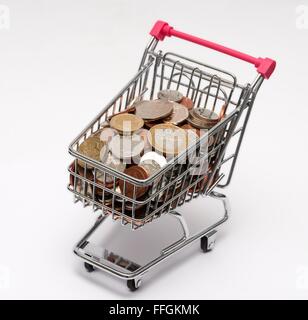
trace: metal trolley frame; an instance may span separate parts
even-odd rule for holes
[[[225,195],[216,191],[216,187],[224,188],[230,184],[242,141],[256,95],[264,79],[270,77],[275,68],[275,61],[268,58],[256,58],[176,30],[163,21],[157,21],[150,33],[152,37],[144,52],[137,74],[129,82],[110,102],[94,120],[76,137],[69,147],[69,153],[76,159],[69,168],[70,182],[68,188],[74,195],[75,202],[82,202],[84,206],[92,206],[93,210],[100,213],[94,225],[78,243],[73,251],[84,261],[86,269],[90,272],[99,269],[125,280],[130,290],[134,291],[140,286],[142,277],[151,269],[189,244],[201,239],[201,249],[205,252],[212,250],[215,243],[216,229],[227,220],[230,212],[229,201]],[[113,115],[128,109],[136,99],[154,99],[158,91],[167,88],[179,90],[193,100],[195,106],[212,109],[222,115],[222,120],[185,151],[169,161],[167,166],[146,180],[139,180],[118,172],[92,159],[86,157],[78,152],[78,146],[86,139],[100,129],[101,125]],[[128,225],[134,230],[141,228],[155,219],[159,218],[163,214],[169,214],[179,221],[183,234],[181,238],[162,250],[158,256],[143,266],[89,242],[89,238],[108,217],[120,221],[122,225]],[[236,76],[226,71],[171,52],[164,53],[155,47],[167,36],[174,36],[215,50],[227,54],[255,65],[259,74],[251,84],[242,85],[238,83]],[[223,206],[223,215],[219,220],[197,234],[190,235],[187,225],[183,217],[176,209],[200,196],[208,196],[220,201]],[[119,192],[116,186],[119,179],[134,186],[134,191],[131,197]],[[138,188],[148,188],[147,196],[142,199],[136,197]],[[79,160],[84,162],[84,171],[77,170]],[[103,183],[97,179],[98,173],[103,174]],[[112,182],[112,187],[107,186],[107,180]],[[92,173],[88,174],[90,168]]]

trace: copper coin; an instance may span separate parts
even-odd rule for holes
[[[93,173],[91,176],[91,171],[89,170],[85,170],[84,168],[77,164],[77,170],[75,170],[75,161],[70,165],[69,169],[71,172],[86,178],[90,180],[93,180]],[[73,188],[74,186],[74,185],[75,180],[77,185],[81,183],[81,179],[72,174],[70,174],[70,184]]]
[[[69,182],[70,186],[74,186],[74,175],[70,174],[69,178]],[[75,163],[73,162],[69,167],[69,171],[76,173],[75,172]]]
[[[167,90],[162,90],[158,92],[158,95],[157,95],[159,99],[171,101],[176,102],[180,102],[182,100],[183,96],[180,92],[176,90],[166,89]]]
[[[134,210],[134,214],[135,218],[132,218],[132,211],[125,208],[125,209],[124,213],[119,216],[116,212],[113,218],[115,220],[119,219],[123,219],[128,223],[132,223],[132,222],[136,225],[143,225],[143,221],[139,221],[142,220],[146,217],[145,214],[146,212],[144,206],[141,207]],[[118,210],[121,212],[122,210],[123,209]]]
[[[188,190],[191,192],[195,192],[196,193],[200,191],[201,190],[203,190],[208,180],[208,175],[205,175],[203,179],[198,182],[192,187]],[[196,179],[200,177],[201,176],[196,176]]]
[[[110,121],[110,126],[115,129],[122,133],[131,133],[139,129],[144,126],[144,121],[139,117],[133,114],[123,113],[124,114],[119,114],[114,116]]]
[[[200,138],[201,134],[200,129],[198,129],[194,127],[190,124],[187,123],[187,124],[182,125],[181,128],[186,130],[190,130],[194,131]]]
[[[116,114],[114,116],[118,114],[130,113],[134,113],[135,111],[135,106],[131,106],[126,109],[120,112],[119,112]]]
[[[137,212],[135,211],[144,207],[144,213],[146,210],[146,204],[142,203],[136,204],[136,202],[134,206],[133,202],[127,201],[125,203],[125,210],[132,211],[134,207],[135,213]],[[143,201],[147,200],[148,196],[146,192],[145,194],[138,198],[138,201],[142,202]]]
[[[78,165],[77,166],[77,171],[80,176],[84,177],[89,180],[92,180],[93,182],[94,176],[92,172],[92,170],[87,169],[87,170],[82,167]]]
[[[179,186],[175,191],[176,192],[174,192],[176,199],[171,202],[170,207],[172,210],[176,208],[179,204],[183,198],[184,195],[180,196],[176,196],[177,195],[180,193],[181,189]]]
[[[104,199],[104,203],[105,205],[109,205],[111,203],[112,199],[112,194],[104,189],[99,187],[100,186],[104,187],[109,189],[113,189],[114,187],[114,186],[113,182],[108,184],[109,183],[104,183],[97,179],[96,178],[96,182],[99,186],[95,186],[95,195],[99,197],[100,202],[101,202],[103,197]],[[117,186],[117,182],[116,180],[116,184]],[[104,179],[103,177],[102,180]],[[104,192],[104,196],[103,194]]]
[[[79,169],[75,170],[75,161],[70,165],[69,170],[70,171],[73,173],[80,175],[79,171],[80,169],[78,168],[83,168],[77,164],[77,168]],[[80,179],[76,177],[74,176],[76,175],[70,174],[70,184],[73,188],[75,184],[75,180],[77,184],[80,183]]]
[[[144,124],[145,127],[149,129],[150,129],[154,126],[161,123],[161,121],[145,121]]]
[[[109,127],[110,126],[109,121],[105,120],[107,121],[105,121],[100,124],[100,128],[102,129],[103,128]]]
[[[177,125],[183,122],[188,118],[189,114],[188,109],[184,106],[178,103],[174,102],[173,105],[173,110],[171,115],[163,120],[166,123],[170,123],[176,125]]]
[[[180,100],[180,104],[184,105],[188,110],[189,110],[193,109],[194,105],[193,101],[189,98],[187,97],[183,97],[181,101]]]
[[[77,192],[85,196],[92,198],[93,194],[92,187],[90,184],[86,183],[82,183],[82,181],[80,180],[78,180],[75,190]]]
[[[132,218],[132,212],[132,211],[126,209],[124,214],[131,217],[131,218],[128,218],[129,223],[130,222],[133,221],[134,223],[138,225],[139,220],[142,220],[146,218],[145,213],[146,215],[146,210],[145,206],[138,207],[140,208],[135,209],[134,214],[135,218]],[[142,224],[141,221],[140,224]]]
[[[110,189],[113,189],[114,187],[114,186],[113,182],[108,184],[109,183],[105,183],[101,182],[97,179],[96,183],[99,185],[99,186],[95,186],[95,195],[102,197],[103,193],[104,192],[105,192],[104,201],[108,202],[108,200],[106,196],[106,192],[103,188],[99,187],[100,186]],[[117,181],[116,184],[117,186]]]
[[[139,102],[135,104],[136,110],[136,115],[145,120],[158,120],[166,117],[171,114],[173,110],[173,106],[172,102],[161,100],[153,100],[149,101],[145,100]]]
[[[224,118],[225,116],[225,115],[227,108],[227,104],[224,104],[221,108],[221,110],[219,114],[219,118],[220,120]]]
[[[105,144],[105,142],[101,141],[99,137],[95,136],[91,136],[81,143],[78,149],[78,152],[83,155],[91,159],[98,161],[100,161],[100,152],[102,148]],[[83,167],[85,167],[85,163],[83,161],[79,160],[78,159],[78,164]],[[88,165],[87,166],[88,169],[92,169],[92,166]]]
[[[122,111],[120,111],[108,117],[109,122],[113,117],[114,117],[118,115],[125,114],[129,114],[129,113],[133,114],[135,111],[135,107],[133,106],[129,106],[128,108]]]
[[[126,196],[130,198],[134,198],[134,189],[135,191],[135,199],[137,199],[146,193],[148,189],[148,187],[142,187],[136,186],[126,181],[120,180],[119,181],[119,186],[122,193]],[[140,180],[144,180],[148,178],[148,174],[146,170],[140,166],[136,165],[135,165],[126,169],[124,172],[127,175],[135,178]],[[125,194],[124,191],[124,186],[125,188]]]
[[[92,186],[91,184],[87,182],[83,182],[83,180],[77,177],[76,177],[72,174],[70,174],[70,184],[77,192],[82,193],[86,193],[86,195],[91,196],[92,194]],[[77,170],[75,170],[75,162],[73,162],[70,166],[70,171],[89,180],[93,181],[95,179],[91,170],[85,170],[84,168],[77,164]],[[76,185],[75,187],[75,183],[76,181]],[[83,191],[86,190],[86,192]]]

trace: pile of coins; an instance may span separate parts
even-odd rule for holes
[[[166,165],[170,159],[185,151],[190,146],[194,144],[202,135],[202,129],[208,130],[217,124],[222,117],[209,109],[195,108],[192,100],[178,91],[168,89],[159,91],[156,100],[144,100],[136,102],[130,107],[124,111],[114,115],[101,125],[99,130],[86,139],[79,145],[78,152],[83,156],[91,159],[127,176],[140,180],[145,180],[154,175]],[[89,196],[94,196],[96,200],[107,206],[112,206],[121,212],[124,205],[126,212],[135,209],[135,216],[141,208],[127,200],[123,203],[123,198],[117,196],[115,205],[113,194],[105,189],[111,189],[131,199],[142,201],[171,181],[176,180],[180,170],[183,166],[177,165],[177,170],[172,170],[172,174],[164,176],[165,182],[157,178],[150,187],[146,186],[139,187],[128,181],[99,170],[79,159],[76,167],[71,165],[71,170],[90,181],[95,181],[93,185],[89,183],[83,184],[71,175],[70,184],[76,188],[77,192],[82,192]],[[159,194],[158,201],[163,202],[171,198],[172,194],[177,193],[183,186],[183,181],[179,180],[169,194]],[[209,141],[210,146],[214,141]]]

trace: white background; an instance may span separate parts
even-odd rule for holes
[[[0,298],[81,299],[178,299],[209,299],[224,298],[241,299],[308,298],[308,221],[306,201],[307,193],[307,122],[308,30],[296,10],[298,5],[308,5],[308,1],[279,0],[250,2],[242,0],[191,1],[91,0],[18,1],[1,0],[0,5],[6,5],[10,10],[10,29],[0,28],[0,46],[1,158],[0,192],[1,200],[0,227]],[[232,216],[219,233],[215,250],[208,254],[201,254],[198,242],[147,276],[143,285],[135,294],[130,293],[123,282],[100,273],[86,274],[81,262],[72,252],[73,246],[94,222],[95,214],[72,203],[72,196],[66,189],[68,178],[67,167],[71,159],[68,153],[68,144],[135,73],[144,48],[149,39],[148,32],[157,19],[162,19],[179,29],[257,56],[268,56],[277,60],[277,68],[272,78],[264,83],[257,98],[231,186],[225,190],[231,201]],[[255,72],[252,66],[212,52],[206,49],[174,39],[166,39],[166,48],[221,67],[237,74],[243,84],[254,79]],[[178,229],[167,217],[131,237],[139,237],[143,256],[169,235],[176,237]],[[203,221],[212,208],[209,200],[200,199],[181,209],[195,226]],[[101,236],[120,243],[132,233],[112,222],[101,229]],[[128,240],[125,244],[129,251],[135,250]]]

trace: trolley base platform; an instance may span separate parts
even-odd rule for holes
[[[201,249],[205,252],[211,251],[214,247],[217,230],[215,229],[227,220],[230,213],[230,207],[228,199],[225,195],[212,190],[208,195],[209,196],[222,202],[224,209],[224,214],[218,221],[207,228],[191,236],[189,232],[188,227],[184,218],[181,214],[175,211],[169,212],[170,215],[178,220],[181,226],[183,237],[161,250],[160,255],[156,257],[146,264],[142,266],[109,250],[96,245],[88,241],[90,237],[105,220],[109,215],[100,215],[94,225],[78,243],[74,249],[74,253],[81,258],[84,262],[86,270],[89,272],[99,269],[119,278],[126,280],[128,288],[132,291],[134,291],[140,287],[144,275],[150,270],[164,260],[190,244],[200,239],[201,239]]]

